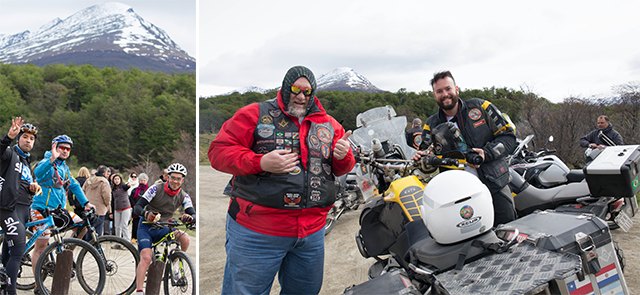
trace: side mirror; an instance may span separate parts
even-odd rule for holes
[[[553,142],[554,140],[554,139],[553,135],[551,135],[548,140],[549,142]]]

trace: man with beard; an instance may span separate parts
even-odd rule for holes
[[[280,283],[282,294],[318,294],[322,285],[324,258],[324,228],[327,214],[335,200],[335,176],[346,174],[356,163],[348,141],[351,131],[346,132],[337,121],[326,113],[315,94],[316,90],[316,80],[311,70],[302,66],[294,66],[287,72],[276,98],[264,102],[251,104],[238,110],[235,115],[224,124],[215,140],[211,143],[208,154],[212,167],[220,171],[233,174],[231,196],[226,225],[227,242],[225,246],[227,255],[223,281],[222,294],[269,294],[276,272]]]
[[[490,190],[493,198],[494,214],[494,225],[503,224],[516,219],[516,213],[511,192],[508,186],[509,179],[508,164],[505,157],[514,151],[516,144],[516,138],[514,129],[495,106],[489,102],[478,98],[474,98],[464,101],[459,98],[459,89],[450,71],[443,71],[435,74],[431,82],[435,99],[439,109],[437,113],[428,118],[423,129],[421,149],[427,149],[427,141],[431,139],[431,131],[442,123],[453,122],[458,129],[467,146],[482,158],[482,162],[478,165],[468,163],[466,170],[476,175]],[[436,145],[436,154],[441,155],[445,152]],[[413,159],[419,159],[424,153],[419,151]]]
[[[38,163],[34,169],[34,174],[38,183],[42,186],[42,193],[35,196],[31,207],[31,220],[35,221],[46,218],[41,214],[47,209],[54,209],[60,206],[65,209],[66,203],[66,197],[65,188],[71,190],[85,210],[95,207],[87,199],[80,185],[70,172],[70,170],[65,161],[70,155],[73,144],[72,139],[66,135],[58,135],[52,141],[51,150],[46,152],[43,159]],[[57,215],[53,215],[56,226],[62,231],[74,223],[82,222],[82,219],[74,213],[64,209],[63,216]],[[36,241],[32,256],[32,267],[36,273],[35,266],[39,256],[47,245],[51,233],[48,228]],[[45,227],[44,223],[36,226],[38,230]],[[82,236],[87,230],[83,230],[78,236]],[[40,292],[37,289],[33,292]]]
[[[12,122],[9,132],[0,141],[0,224],[5,234],[2,249],[2,264],[5,268],[7,277],[7,284],[2,286],[4,292],[1,294],[16,294],[16,281],[20,268],[21,258],[25,248],[25,225],[29,220],[30,205],[32,197],[40,188],[31,175],[30,153],[35,142],[37,131],[36,127],[29,123],[25,124],[21,117],[16,117]],[[18,141],[14,147],[8,147],[14,138]]]

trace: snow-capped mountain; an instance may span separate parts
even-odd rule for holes
[[[384,90],[379,89],[363,76],[355,72],[352,68],[344,67],[340,67],[320,76],[316,78],[317,89],[320,91],[324,90],[331,91],[335,90],[340,91],[348,91],[352,92],[356,91],[365,92],[384,92]],[[279,89],[281,86],[269,89],[265,89],[254,86],[249,86],[223,94],[221,95],[228,95],[237,92],[241,94],[252,92],[265,93],[273,89]]]
[[[345,67],[341,67],[322,75],[317,78],[317,86],[318,90],[330,90],[347,91],[354,92],[352,91],[367,92],[383,92],[384,90],[379,89],[363,76],[355,72],[352,68]]]
[[[134,12],[130,6],[115,2],[111,2],[91,6],[76,13],[63,20],[57,18],[42,26],[35,32],[26,31],[12,35],[0,35],[0,62],[17,64],[30,62],[40,66],[50,63],[67,63],[82,64],[91,63],[96,67],[114,66],[121,69],[127,69],[131,66],[143,69],[167,72],[174,71],[178,72],[195,71],[195,59],[182,50],[163,30],[148,22]]]

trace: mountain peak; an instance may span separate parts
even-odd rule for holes
[[[131,6],[117,2],[107,2],[85,8],[62,20],[58,17],[44,25],[35,33],[24,32],[19,34],[0,36],[0,62],[17,64],[30,62],[40,66],[50,63],[67,63],[82,64],[91,63],[97,67],[112,66],[127,70],[130,66],[166,72],[182,72],[195,70],[195,59],[179,47],[166,32],[136,14]]]
[[[374,85],[365,77],[357,73],[354,69],[347,67],[340,67],[320,76],[317,80],[318,90],[328,90],[369,92],[380,92],[384,91]]]

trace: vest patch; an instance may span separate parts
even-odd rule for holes
[[[331,142],[331,134],[327,128],[322,127],[318,127],[317,134],[317,135],[321,142],[327,143]]]
[[[276,128],[278,128],[280,130],[285,130],[289,128],[289,126],[290,122],[283,117],[276,123]]]
[[[470,110],[468,114],[471,119],[474,120],[478,120],[481,116],[481,112],[478,108],[474,108]]]
[[[273,124],[273,118],[270,116],[266,115],[261,117],[260,122],[266,124]]]
[[[258,124],[256,128],[257,130],[258,135],[263,138],[267,138],[272,136],[274,132],[275,128],[275,126],[271,124]]]
[[[301,198],[300,194],[296,193],[286,193],[284,197],[284,200],[287,206],[298,206],[299,202],[300,202]]]
[[[321,159],[317,158],[311,158],[309,162],[309,171],[316,175],[319,175],[322,171],[321,163]]]
[[[279,117],[282,113],[283,112],[279,109],[271,109],[268,111],[269,115],[270,115],[275,118]]]
[[[328,145],[324,144],[321,147],[322,156],[326,159],[328,159],[330,155],[330,149]]]
[[[479,121],[474,123],[475,124],[473,124],[475,128],[476,128],[486,123],[487,122],[483,119]]]

